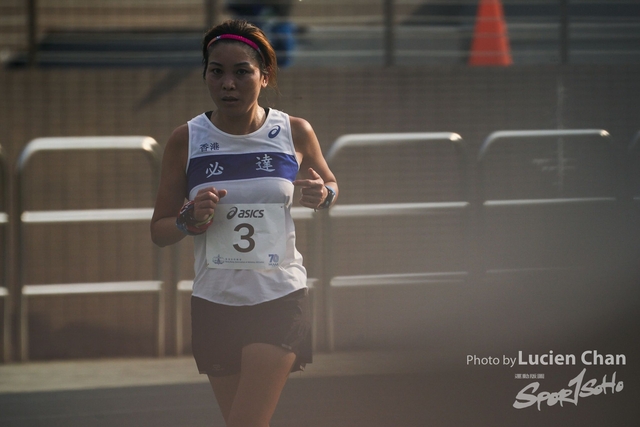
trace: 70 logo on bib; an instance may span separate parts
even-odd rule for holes
[[[276,254],[269,254],[269,265],[274,266],[278,266],[279,264],[279,256]]]
[[[206,232],[206,253],[209,268],[238,269],[262,269],[277,268],[284,256],[286,248],[285,213],[283,204],[242,204],[232,205],[218,204],[212,226]]]

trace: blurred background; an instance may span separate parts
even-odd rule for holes
[[[604,353],[637,354],[640,236],[640,3],[632,0],[482,0],[276,0],[258,3],[216,0],[0,0],[0,145],[2,149],[2,264],[3,361],[189,354],[189,287],[193,273],[191,240],[161,251],[151,245],[148,229],[162,148],[172,130],[198,114],[213,108],[202,79],[200,38],[208,27],[229,17],[244,17],[263,27],[277,48],[280,63],[279,92],[265,92],[261,103],[310,120],[341,186],[340,202],[333,210],[317,214],[295,207],[299,246],[310,273],[314,308],[314,343],[318,351],[420,348],[461,360],[469,353],[510,354],[517,351],[578,353],[589,347]]]

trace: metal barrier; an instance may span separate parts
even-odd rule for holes
[[[514,198],[486,197],[487,154],[500,142],[511,140],[519,142],[532,138],[548,138],[562,142],[575,138],[596,138],[616,162],[609,134],[603,130],[543,130],[539,131],[513,131],[492,133],[481,146],[478,155],[478,210],[471,210],[475,205],[469,194],[467,150],[461,137],[454,133],[413,133],[345,135],[336,140],[326,157],[329,164],[334,165],[338,158],[344,161],[344,150],[361,147],[375,147],[404,146],[408,144],[444,144],[455,148],[456,161],[460,166],[462,193],[461,200],[433,202],[373,203],[340,203],[328,210],[315,213],[307,208],[292,208],[293,220],[301,221],[313,230],[309,258],[313,262],[318,262],[319,278],[309,278],[309,284],[313,297],[313,315],[314,347],[322,346],[331,351],[335,350],[334,310],[335,290],[394,289],[405,286],[421,289],[424,284],[454,284],[469,283],[477,266],[471,265],[475,248],[471,244],[476,234],[480,232],[479,247],[481,251],[490,236],[486,235],[486,214],[501,209],[518,209],[528,212],[541,206],[552,208],[617,206],[619,193],[604,196],[584,197]],[[460,257],[469,261],[463,269],[446,271],[407,272],[387,274],[361,274],[339,275],[334,267],[335,222],[341,219],[371,220],[377,218],[401,218],[405,220],[439,214],[447,216],[460,215],[467,245],[460,249]],[[113,149],[140,150],[148,154],[155,177],[159,165],[156,141],[150,138],[136,137],[108,138],[49,138],[37,139],[29,143],[19,158],[17,169],[19,225],[17,229],[16,274],[18,278],[20,346],[22,361],[29,358],[28,313],[28,298],[39,296],[112,293],[150,293],[158,295],[158,355],[163,355],[165,350],[165,290],[158,264],[154,280],[123,282],[50,284],[22,284],[22,275],[24,268],[21,227],[31,224],[46,224],[92,222],[148,221],[152,213],[152,208],[27,211],[22,209],[22,173],[31,156],[36,152],[58,150],[88,150]],[[181,305],[181,296],[191,291],[192,280],[177,281],[176,306],[176,352],[181,355],[183,348],[183,318],[185,314]],[[5,355],[10,354],[9,293],[4,287],[0,287],[0,296],[5,302],[4,345]],[[482,271],[489,274],[511,272],[536,271],[537,267],[509,266],[491,266],[485,258]],[[640,131],[629,146],[629,152],[640,148]],[[479,229],[471,229],[470,220],[473,214],[478,214]],[[0,214],[0,227],[7,224],[7,214]],[[537,166],[548,167],[546,163],[539,161]],[[640,200],[638,193],[634,193],[635,202]],[[555,266],[543,269],[554,270]]]
[[[640,237],[640,131],[638,131],[632,139],[627,151],[627,157],[628,161],[626,162],[628,201],[630,205],[628,210],[629,214],[628,220],[631,225],[631,232],[622,238],[627,242],[627,248],[626,252],[629,258],[629,264],[634,270],[638,269],[640,258],[640,245],[637,244]]]
[[[0,285],[0,298],[3,302],[2,335],[2,351],[4,363],[10,360],[12,351],[11,344],[12,304],[11,295],[8,288],[8,240],[7,236],[8,228],[8,217],[7,210],[8,206],[6,202],[8,198],[8,183],[5,157],[1,145],[0,148],[0,191],[2,199],[0,201],[0,231],[1,235],[0,244],[3,255],[1,263],[2,272],[0,274],[0,279],[2,282]]]
[[[621,196],[619,179],[616,175],[616,157],[609,133],[604,130],[589,129],[587,130],[553,130],[507,131],[493,132],[483,143],[478,154],[478,166],[479,222],[480,246],[484,251],[483,271],[487,274],[491,274],[573,270],[577,266],[566,264],[553,266],[547,265],[491,265],[487,254],[492,252],[490,242],[499,245],[496,235],[488,236],[488,223],[487,218],[490,213],[500,212],[531,214],[532,209],[550,209],[551,216],[546,219],[556,219],[561,209],[578,208],[583,209],[615,209]],[[557,151],[551,158],[525,159],[540,170],[529,169],[531,176],[542,171],[555,173],[558,180],[553,182],[556,193],[556,197],[549,197],[545,191],[540,191],[532,197],[509,197],[503,194],[493,198],[487,195],[487,176],[489,172],[487,165],[488,154],[498,143],[507,141],[520,145],[533,140],[548,140],[557,143]],[[613,190],[608,195],[586,196],[566,196],[566,172],[578,168],[573,159],[567,158],[564,150],[567,140],[576,140],[582,143],[585,138],[595,141],[605,149],[609,158],[605,159],[610,175],[603,178]],[[551,253],[551,244],[547,242],[534,242],[540,234],[533,232],[541,230],[519,216],[517,221],[513,221],[513,231],[519,231],[526,227],[531,228],[531,234],[524,237],[511,234],[506,238],[510,246],[504,249],[506,257],[519,256],[514,245],[533,244],[540,243],[540,249],[530,253],[526,262],[540,259],[542,253]],[[528,173],[521,165],[510,166],[518,172],[511,171],[509,177],[521,179]],[[534,188],[539,182],[525,184],[509,182],[512,186],[520,191],[524,188]],[[558,262],[562,263],[567,251],[558,250]],[[510,187],[505,181],[499,181],[501,189]],[[501,231],[509,228],[503,220],[500,224]],[[557,224],[558,229],[567,228],[567,223]],[[603,175],[591,174],[591,178],[598,179]],[[500,166],[505,167],[506,162],[501,160]],[[505,264],[514,263],[513,259]],[[580,218],[574,214],[572,218]],[[535,220],[541,220],[538,215]]]
[[[26,225],[38,223],[43,224],[77,223],[84,222],[106,223],[131,221],[136,222],[143,221],[148,222],[151,218],[153,208],[117,209],[94,209],[55,211],[23,211],[23,202],[25,195],[23,177],[24,169],[33,155],[39,152],[82,150],[118,150],[143,152],[147,157],[151,167],[152,181],[157,184],[159,165],[158,143],[151,137],[79,137],[57,138],[39,138],[31,141],[22,152],[18,160],[16,169],[17,195],[16,203],[19,220],[16,230],[16,263],[17,287],[20,291],[20,348],[22,361],[29,359],[29,350],[28,299],[37,296],[56,296],[74,294],[152,293],[157,295],[157,355],[163,357],[165,350],[165,299],[163,283],[160,279],[160,252],[156,248],[153,280],[91,283],[45,284],[23,284],[23,278],[25,266],[24,255],[23,229]]]
[[[183,318],[185,313],[182,308],[182,300],[181,296],[184,294],[191,293],[193,286],[193,280],[181,280],[177,283],[176,306],[176,351],[175,349],[177,355],[182,355],[184,346],[184,336],[183,332],[184,328]]]
[[[377,203],[373,204],[339,204],[331,208],[323,215],[325,240],[324,245],[324,267],[323,278],[330,281],[323,288],[324,305],[326,312],[326,340],[330,351],[335,350],[334,307],[332,290],[338,288],[354,288],[366,286],[394,285],[454,282],[459,283],[467,281],[471,268],[459,271],[338,276],[333,269],[333,221],[342,218],[350,218],[399,217],[404,218],[441,213],[462,212],[466,238],[468,235],[468,223],[470,207],[466,160],[466,147],[458,133],[441,133],[394,133],[345,135],[337,139],[327,154],[327,161],[331,166],[345,149],[357,147],[378,147],[395,145],[400,146],[408,144],[446,144],[455,146],[458,162],[460,166],[463,200],[444,202]],[[465,258],[465,253],[460,253],[461,257]]]

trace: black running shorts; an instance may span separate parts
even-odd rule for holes
[[[297,357],[291,372],[302,370],[306,364],[312,361],[309,301],[307,289],[302,289],[281,298],[252,306],[231,306],[214,303],[197,297],[192,297],[191,302],[192,332],[192,350],[199,372],[212,376],[225,376],[239,373],[241,369],[241,353],[244,346],[254,343],[267,343],[282,347],[295,353]]]

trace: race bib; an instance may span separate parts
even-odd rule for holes
[[[286,245],[285,218],[285,204],[218,204],[216,208],[213,223],[206,233],[206,251],[208,267],[223,269],[265,269],[278,268],[285,255]]]

